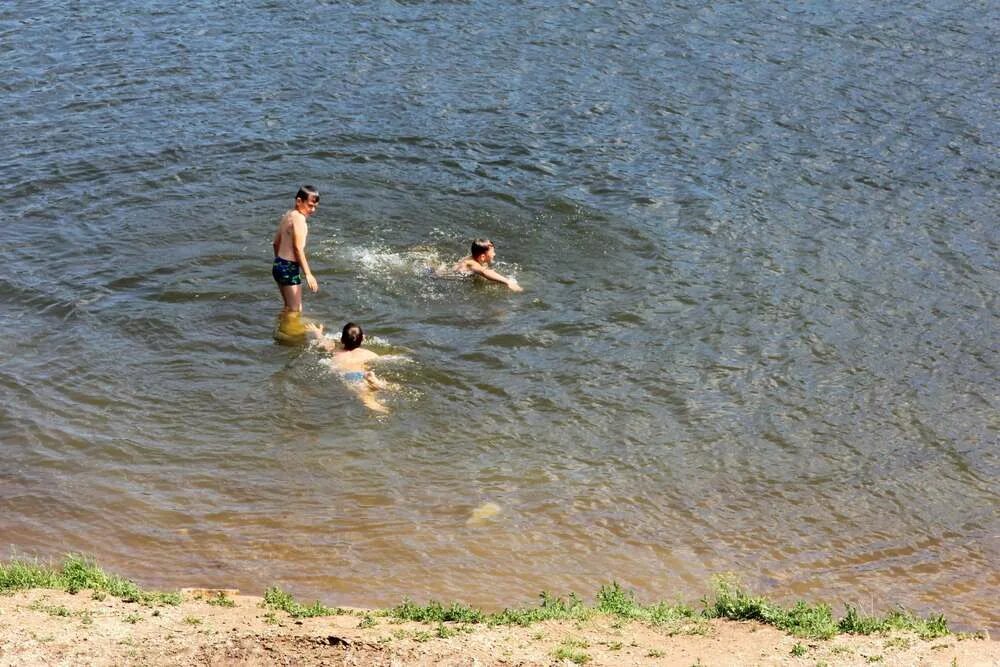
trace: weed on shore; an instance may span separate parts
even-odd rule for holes
[[[327,607],[318,601],[306,607],[295,601],[292,595],[276,587],[266,589],[264,597],[264,605],[285,611],[295,618],[307,618],[325,616],[341,615],[349,612],[338,607],[334,608]]]
[[[880,616],[867,616],[848,604],[843,618],[835,619],[830,605],[798,602],[790,608],[749,592],[730,577],[718,577],[713,582],[714,593],[702,600],[704,608],[699,612],[684,604],[640,604],[632,592],[613,582],[600,588],[591,607],[573,593],[563,598],[542,592],[538,606],[523,608],[508,608],[492,614],[456,601],[447,605],[433,600],[423,605],[407,600],[389,609],[360,613],[362,626],[375,625],[375,618],[386,618],[389,624],[410,621],[437,626],[436,635],[442,638],[452,635],[445,623],[494,626],[527,626],[544,621],[569,621],[580,624],[597,616],[612,617],[614,628],[627,621],[639,621],[668,634],[704,634],[708,632],[708,619],[754,620],[775,627],[797,637],[817,639],[828,639],[839,634],[867,635],[911,632],[925,640],[951,635],[946,620],[942,615],[920,618],[901,608]],[[33,588],[61,590],[73,593],[89,588],[95,600],[109,594],[126,602],[175,605],[181,602],[181,594],[145,591],[130,580],[106,573],[89,558],[71,553],[58,567],[20,559],[0,563],[0,595]],[[272,610],[266,617],[273,620],[273,610],[282,610],[296,619],[354,613],[338,607],[328,607],[317,601],[311,605],[302,605],[289,594],[276,587],[266,589],[262,606]],[[221,594],[207,602],[217,606],[233,606],[233,601]]]
[[[18,590],[36,588],[62,590],[74,594],[84,589],[92,589],[95,594],[108,594],[127,602],[176,605],[181,601],[181,594],[144,591],[130,580],[114,575],[107,574],[90,559],[77,554],[69,554],[59,568],[25,560],[15,560],[0,564],[0,594],[8,594]]]

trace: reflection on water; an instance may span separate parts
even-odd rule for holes
[[[311,319],[305,318],[301,312],[293,311],[285,311],[284,309],[278,314],[277,323],[274,333],[274,339],[281,344],[294,346],[299,345],[304,345],[307,341],[307,326],[314,323]]]
[[[944,613],[961,627],[998,629],[997,383],[996,158],[991,23],[980,6],[738,4],[540,3],[528,13],[485,4],[409,3],[316,7],[308,17],[274,2],[241,12],[132,3],[113,12],[44,0],[0,12],[5,65],[0,197],[9,221],[1,251],[0,535],[20,553],[51,555],[82,550],[149,586],[284,587],[299,596],[359,607],[432,597],[494,607],[531,601],[540,590],[588,594],[613,578],[648,599],[699,598],[711,574],[732,571],[763,593]],[[272,227],[303,181],[320,185],[324,205],[310,221],[309,258],[321,291],[304,295],[305,315],[274,316],[281,302],[270,275]],[[401,388],[384,399],[391,413],[374,416],[303,337],[307,322],[363,324],[383,377]],[[499,272],[516,277],[525,290],[435,276],[427,267],[452,264],[477,236],[496,241]]]

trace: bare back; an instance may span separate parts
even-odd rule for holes
[[[284,214],[279,223],[273,242],[274,251],[276,256],[287,260],[297,262],[301,261],[296,254],[295,238],[297,225],[304,245],[307,232],[306,219],[304,215],[295,209],[291,209]]]
[[[349,351],[343,349],[334,351],[330,360],[335,369],[340,372],[365,371],[367,363],[378,358],[379,355],[369,350],[357,348]]]

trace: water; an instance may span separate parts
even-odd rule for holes
[[[533,2],[500,7],[482,2],[316,3],[294,10],[277,2],[72,3],[43,0],[0,7],[3,149],[0,153],[0,201],[6,214],[0,283],[2,413],[0,417],[0,541],[13,553],[48,557],[79,550],[151,587],[234,586],[258,594],[269,584],[335,605],[389,605],[403,598],[459,600],[488,607],[532,603],[538,591],[590,593],[614,578],[646,600],[701,597],[713,573],[736,572],[750,587],[784,601],[802,598],[945,613],[958,628],[998,628],[998,443],[996,6],[990,3],[753,3]],[[398,355],[379,372],[401,385],[385,417],[371,415],[330,372],[317,351],[274,344],[279,295],[270,277],[270,236],[300,183],[315,183],[323,193],[308,244],[321,292],[306,295],[306,312],[335,331],[348,319],[364,324],[377,351]],[[424,263],[458,259],[476,235],[496,241],[500,272],[516,275],[526,292],[425,276]]]

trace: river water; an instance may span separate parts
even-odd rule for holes
[[[17,0],[0,6],[1,100],[0,202],[6,216],[0,253],[0,543],[9,554],[49,557],[80,551],[149,587],[232,586],[254,594],[277,584],[305,601],[367,606],[433,598],[491,607],[532,604],[538,592],[591,594],[614,579],[646,601],[700,598],[714,573],[735,572],[750,588],[788,602],[801,597],[883,611],[898,603],[925,614],[943,611],[957,628],[999,628],[1000,553],[997,154],[997,4],[984,2],[610,2],[230,2]],[[373,350],[394,355],[378,371],[402,388],[387,395],[388,415],[370,413],[333,374],[317,350],[274,342],[280,298],[270,275],[272,231],[302,182],[316,184],[323,199],[310,223],[309,252],[321,291],[305,295],[305,313],[335,331],[350,319],[366,327]],[[525,291],[427,276],[427,263],[455,261],[478,235],[495,240],[500,272],[516,275]]]

